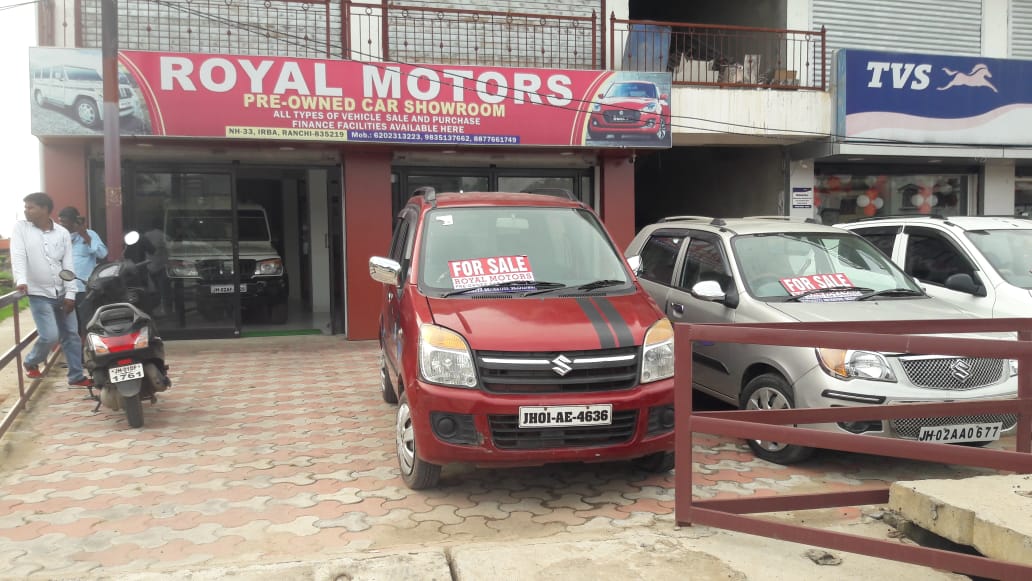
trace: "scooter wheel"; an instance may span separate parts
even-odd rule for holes
[[[133,428],[138,428],[142,427],[144,422],[143,417],[143,411],[142,402],[139,394],[127,397],[122,397],[122,406],[125,411],[129,426]]]

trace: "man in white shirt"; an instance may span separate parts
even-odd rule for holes
[[[10,247],[13,274],[17,290],[28,295],[31,312],[39,335],[38,339],[24,361],[26,375],[31,378],[42,377],[39,367],[56,343],[60,342],[68,367],[67,374],[69,385],[84,387],[91,386],[91,381],[83,373],[82,350],[74,307],[77,288],[74,282],[67,283],[58,276],[61,269],[74,270],[71,239],[68,231],[52,220],[53,201],[46,193],[33,193],[23,198],[26,221],[15,224]]]

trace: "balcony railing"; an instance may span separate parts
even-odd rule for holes
[[[506,12],[403,5],[384,0],[130,0],[118,3],[120,49],[175,52],[224,53],[416,63],[575,69],[610,69],[672,72],[674,85],[700,85],[825,90],[826,50],[824,32],[617,19],[612,13],[605,23],[606,0],[598,0],[598,7],[582,15]],[[72,21],[75,47],[101,47],[101,0],[53,0],[55,41],[66,46],[73,43],[63,35]]]
[[[623,20],[610,17],[610,36],[612,40],[609,61],[611,68],[627,70],[671,71],[674,85],[698,85],[825,90],[825,30],[811,31],[708,25],[679,22]]]

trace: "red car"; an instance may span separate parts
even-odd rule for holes
[[[670,112],[668,95],[660,92],[659,88],[655,83],[644,81],[614,82],[606,92],[598,95],[598,100],[592,104],[588,128],[589,137],[594,140],[631,136],[649,137],[662,141],[667,139],[669,135]]]
[[[521,466],[573,461],[635,460],[642,469],[665,472],[673,466],[673,385],[674,351],[672,326],[636,279],[592,209],[575,200],[541,194],[471,193],[436,194],[430,189],[413,197],[399,215],[389,257],[372,257],[369,262],[371,277],[384,284],[380,328],[382,397],[389,403],[398,403],[396,425],[397,451],[402,477],[408,486],[416,490],[436,486],[443,465],[459,462],[496,466]]]

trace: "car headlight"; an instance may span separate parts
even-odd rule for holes
[[[671,377],[674,373],[674,335],[672,325],[668,319],[664,318],[653,324],[646,333],[643,348],[641,379],[641,383],[648,383]]]
[[[256,276],[280,276],[283,272],[283,267],[282,260],[278,258],[274,259],[262,260],[256,263],[254,274]]]
[[[171,260],[168,264],[168,271],[170,276],[175,277],[197,277],[198,273],[196,265],[194,261],[184,260]]]
[[[830,375],[839,379],[865,379],[879,381],[896,382],[897,380],[885,357],[879,353],[860,350],[851,350],[816,348],[817,358],[823,370]]]
[[[591,107],[591,111],[596,113],[601,111],[601,104],[597,103],[593,103]]]
[[[659,104],[655,102],[652,102],[648,104],[643,108],[644,113],[645,112],[657,112],[659,109]]]
[[[423,378],[429,382],[457,387],[472,388],[477,387],[477,379],[470,350],[462,336],[450,330],[432,324],[423,324],[420,329],[419,349],[420,357],[420,372]]]

